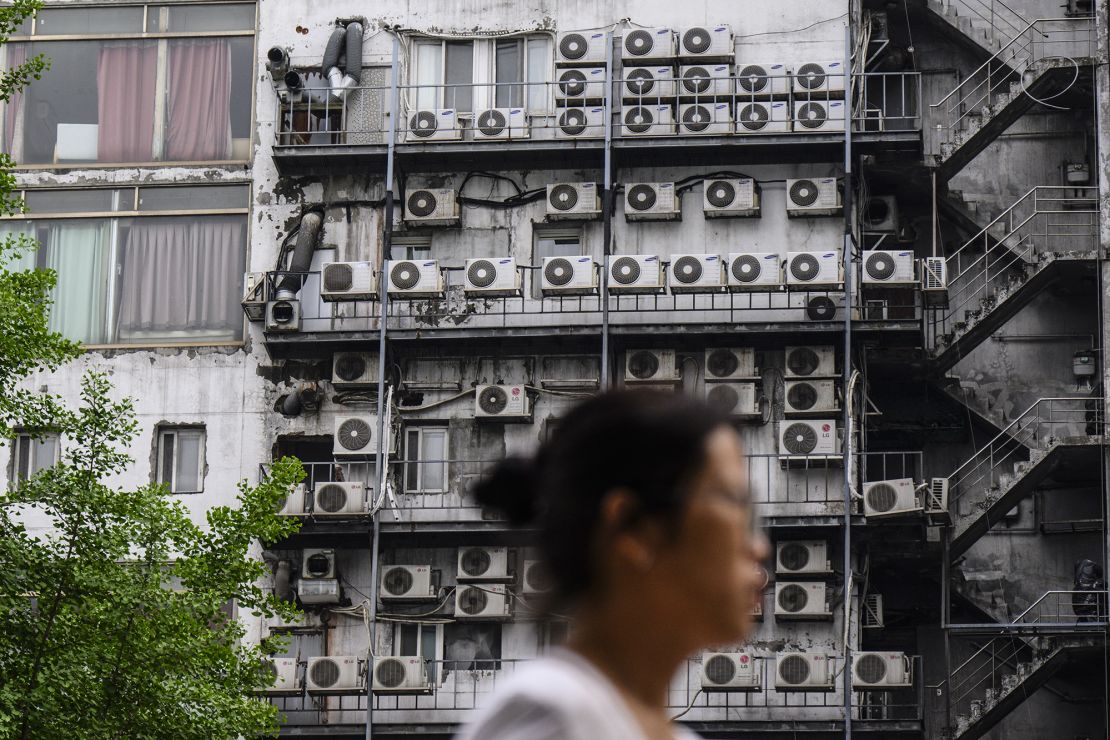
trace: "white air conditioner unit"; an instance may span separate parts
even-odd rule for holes
[[[474,120],[474,140],[494,140],[527,139],[530,135],[527,119],[526,112],[523,108],[490,108],[479,111]]]
[[[674,32],[669,28],[645,28],[626,31],[622,40],[622,60],[636,62],[648,60],[660,60],[671,59],[676,56],[676,43]]]
[[[737,653],[704,653],[702,657],[701,684],[702,689],[708,691],[730,690],[735,691],[759,691],[762,687],[762,677],[758,662],[752,654],[744,652]]]
[[[626,384],[647,383],[677,383],[680,379],[679,368],[677,364],[674,350],[664,349],[644,349],[642,350],[626,350],[625,355],[625,366],[624,379]]]
[[[731,65],[727,64],[707,64],[685,65],[679,67],[679,96],[685,98],[690,97],[709,100],[715,97],[726,97],[732,95],[732,88]]]
[[[274,333],[299,332],[301,325],[301,303],[297,300],[280,299],[266,303],[264,317],[264,331],[268,333]]]
[[[459,620],[502,620],[511,618],[511,604],[507,587],[501,584],[459,584],[455,591],[455,602],[454,619]]]
[[[521,385],[478,385],[476,389],[474,414],[476,418],[494,419],[529,419],[531,414],[531,406],[525,387]]]
[[[330,548],[306,548],[302,551],[301,568],[301,577],[307,579],[336,579],[336,571],[335,550]]]
[[[734,53],[734,39],[731,26],[723,23],[711,26],[694,26],[681,31],[679,35],[679,55],[684,58],[711,59],[721,59],[730,60]]]
[[[333,448],[333,454],[337,459],[348,458],[364,459],[376,455],[377,451],[378,417],[374,414],[365,413],[363,414],[348,414],[336,415],[334,419],[333,432],[334,437]]]
[[[910,250],[864,250],[863,255],[863,284],[912,284],[916,282],[914,273],[915,263],[914,251]]]
[[[662,265],[657,255],[611,255],[609,259],[609,277],[608,288],[610,292],[639,293],[649,293],[662,291],[664,284]]]
[[[604,138],[605,133],[604,114],[604,107],[571,107],[558,110],[556,118],[557,127],[555,133],[555,139],[597,139]]]
[[[705,384],[705,400],[708,405],[729,416],[746,418],[760,416],[761,412],[757,392],[757,385],[752,382],[717,382]]]
[[[738,103],[736,107],[736,117],[735,130],[737,134],[775,134],[788,133],[792,131],[792,123],[791,110],[788,103],[784,101],[752,101]]]
[[[733,290],[756,291],[778,290],[783,287],[782,270],[782,255],[778,253],[741,252],[728,254],[728,284]]]
[[[790,380],[785,382],[785,414],[792,415],[818,414],[826,416],[839,410],[837,399],[837,381],[829,379],[806,379],[804,380]]]
[[[544,295],[583,295],[596,293],[598,285],[597,265],[591,256],[556,256],[554,257],[545,257],[542,264],[541,290]]]
[[[923,504],[925,516],[935,523],[945,523],[949,517],[948,501],[949,489],[949,478],[935,477],[930,480],[929,486],[925,493]]]
[[[775,615],[777,620],[789,620],[826,619],[831,617],[828,588],[824,581],[776,581],[775,586]]]
[[[713,348],[705,350],[704,366],[705,370],[705,382],[710,382],[758,378],[759,370],[756,366],[754,349],[746,347],[744,348]]]
[[[461,140],[463,131],[462,125],[454,109],[424,109],[413,112],[408,119],[408,126],[406,130],[405,141],[409,143],[454,140]]]
[[[627,221],[648,220],[679,220],[681,216],[681,198],[676,194],[674,182],[662,183],[630,183],[625,185],[624,194],[624,212]]]
[[[456,191],[452,189],[415,189],[406,198],[403,219],[406,223],[429,226],[444,225],[442,226],[454,225],[459,222],[460,214]]]
[[[546,185],[546,214],[549,220],[569,219],[577,220],[590,219],[599,216],[601,211],[600,198],[596,183],[588,182],[581,183],[558,183]]]
[[[432,689],[426,672],[427,659],[420,656],[392,656],[388,657],[375,657],[373,663],[373,672],[372,691],[376,694],[411,694],[430,693]]]
[[[672,99],[676,96],[675,69],[671,66],[652,66],[648,67],[626,67],[623,71],[621,84],[622,88],[622,97],[626,102],[636,104]]]
[[[787,379],[796,378],[837,377],[835,358],[836,356],[835,348],[831,346],[786,346],[785,351],[785,362],[784,375]]]
[[[345,301],[368,300],[376,294],[373,266],[371,262],[333,262],[323,264],[321,271],[320,298],[325,301]]]
[[[499,258],[479,258],[466,260],[464,273],[465,277],[464,293],[468,295],[510,296],[519,295],[521,290],[521,277],[514,258],[508,257]]]
[[[313,657],[308,659],[306,671],[306,686],[309,694],[334,694],[357,693],[364,688],[363,673],[363,662],[357,655],[340,656]]]
[[[793,92],[796,97],[803,97],[816,93],[844,92],[845,86],[845,69],[843,63],[839,61],[829,61],[827,62],[806,62],[795,67],[793,71]]]
[[[592,68],[578,68],[562,69],[557,71],[555,82],[555,97],[557,101],[581,103],[602,101],[605,96],[605,67],[594,67]]]
[[[431,568],[427,565],[387,565],[382,567],[380,590],[380,598],[384,601],[407,601],[432,600],[436,598],[437,594],[431,579]]]
[[[884,618],[883,599],[882,594],[876,593],[865,594],[863,601],[863,609],[861,617],[861,627],[871,629],[884,627],[885,622]]]
[[[802,541],[785,541],[776,543],[776,573],[788,575],[823,575],[831,572],[830,564],[828,559],[827,542],[823,540],[804,540]]]
[[[834,657],[830,655],[800,652],[785,652],[778,654],[776,661],[776,674],[775,689],[780,692],[811,691],[830,691],[834,690],[835,672]]]
[[[843,282],[842,273],[841,254],[839,250],[793,252],[787,253],[787,285],[807,289],[815,287],[837,287]]]
[[[368,513],[365,484],[359,482],[317,482],[313,492],[313,515],[318,518],[325,517],[361,516]]]
[[[714,179],[705,181],[703,189],[703,210],[706,218],[733,217],[759,217],[761,213],[761,191],[755,180],[748,178],[740,179]]]
[[[550,577],[548,567],[543,561],[535,560],[524,560],[521,581],[521,594],[526,595],[536,595],[548,593],[553,589],[554,585]]]
[[[281,500],[279,508],[277,512],[277,516],[289,516],[302,517],[307,515],[308,511],[306,504],[306,488],[303,483],[294,486],[291,492]]]
[[[915,514],[922,512],[922,506],[917,496],[914,480],[909,478],[864,483],[863,504],[865,517],[871,519]]]
[[[785,65],[780,63],[737,63],[737,85],[736,92],[739,99],[746,101],[752,99],[765,99],[775,97],[787,97],[790,92],[790,79],[788,71]]]
[[[556,64],[562,65],[567,64],[579,65],[604,63],[606,58],[606,42],[607,34],[603,31],[570,31],[559,34],[556,42],[555,57]]]
[[[926,306],[938,308],[946,308],[949,304],[947,284],[947,267],[945,257],[926,257],[922,261],[921,281],[924,301]]]
[[[686,135],[726,135],[732,132],[731,104],[727,102],[690,103],[679,105],[679,134]]]
[[[335,390],[365,389],[377,386],[378,366],[378,357],[376,353],[356,352],[336,352],[333,357],[331,384]]]
[[[302,693],[303,687],[299,677],[297,661],[292,658],[269,658],[264,661],[264,666],[270,671],[274,678],[273,683],[269,686],[262,688],[262,693],[273,696],[287,696],[298,695]]]
[[[444,291],[442,275],[436,260],[391,260],[387,264],[389,270],[387,290],[390,296],[397,298],[429,298],[440,297]]]
[[[815,100],[801,101],[795,100],[793,112],[793,133],[831,132],[844,131],[845,121],[845,102],[840,100]]]
[[[779,439],[779,455],[785,457],[810,457],[814,456],[829,457],[837,455],[839,449],[836,422],[832,420],[798,421],[782,421]]]
[[[676,254],[671,257],[669,282],[672,292],[713,292],[722,290],[725,284],[725,266],[720,254]]]
[[[792,217],[801,217],[835,215],[840,212],[842,205],[840,189],[836,178],[805,178],[786,180],[787,196],[787,216]]]
[[[870,233],[885,233],[896,234],[899,230],[899,222],[897,201],[896,196],[884,195],[870,197],[864,207],[861,221],[863,230]]]
[[[458,552],[457,565],[457,581],[491,581],[506,580],[510,578],[508,568],[508,550],[504,547],[461,547]]]
[[[675,133],[672,106],[665,104],[646,104],[644,105],[626,106],[622,108],[621,117],[621,136],[627,137],[642,136],[669,136]]]
[[[913,680],[912,658],[901,652],[859,652],[852,655],[852,689],[885,690],[911,687]]]

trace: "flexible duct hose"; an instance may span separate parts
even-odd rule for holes
[[[293,602],[294,598],[293,590],[291,585],[292,575],[292,567],[291,562],[287,559],[278,560],[274,575],[274,593],[276,597],[284,601]]]
[[[296,243],[289,261],[287,269],[288,273],[305,273],[309,270],[314,250],[322,225],[322,214],[316,211],[311,211],[302,217]],[[278,300],[289,300],[294,299],[301,288],[304,278],[304,274],[289,274],[280,279],[276,287]]]
[[[357,85],[360,80],[362,64],[362,43],[363,29],[360,23],[352,22],[345,28],[338,26],[333,30],[326,44],[321,66],[327,76],[333,97],[339,100],[344,99],[350,88]]]

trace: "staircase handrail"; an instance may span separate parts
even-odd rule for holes
[[[999,19],[1006,24],[1010,30],[1020,28],[1021,23],[1025,20],[1023,16],[1001,0],[990,0],[989,8],[983,0],[975,0],[978,5],[989,11],[989,18],[970,4],[969,0],[955,0],[954,4],[971,12],[991,26],[992,31],[997,27]],[[1000,14],[996,13],[996,7],[1004,9],[1010,14],[1010,19],[1005,18]]]
[[[1025,619],[1027,615],[1043,603],[1047,599],[1053,596],[1059,597],[1063,595],[1072,595],[1081,594],[1085,595],[1100,594],[1104,596],[1107,594],[1107,590],[1097,591],[1063,590],[1051,590],[1046,592],[1022,612],[1014,618],[1012,624],[1018,624],[1027,623]],[[1106,617],[1105,613],[1096,616]]]

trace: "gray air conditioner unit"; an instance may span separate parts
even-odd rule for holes
[[[468,295],[509,296],[518,296],[521,290],[521,278],[514,258],[503,257],[501,258],[486,258],[470,259],[466,261],[464,273],[465,278],[464,293]]]
[[[748,178],[741,179],[714,179],[705,181],[703,193],[703,210],[706,218],[733,217],[759,217],[761,213],[761,191],[755,180]]]
[[[922,290],[926,305],[931,307],[944,308],[948,306],[947,268],[946,259],[942,257],[927,257],[922,260]]]
[[[930,480],[928,489],[926,490],[923,504],[926,517],[932,524],[943,524],[948,522],[950,516],[948,507],[949,489],[949,478],[935,477]]]
[[[836,674],[833,655],[797,652],[779,654],[776,661],[776,691],[783,692],[814,691],[833,691]]]
[[[870,233],[885,233],[896,234],[899,230],[899,222],[897,202],[895,196],[874,196],[869,198],[864,207],[861,219],[863,230]]]
[[[320,298],[325,301],[345,301],[368,300],[377,294],[372,263],[368,262],[333,262],[324,264],[321,271]]]
[[[648,220],[681,220],[681,198],[676,194],[674,182],[663,183],[632,183],[625,185],[625,217],[627,221]]]
[[[827,542],[823,540],[806,540],[802,541],[788,541],[778,542],[776,546],[776,573],[787,575],[824,575],[831,572],[830,564],[828,559]]]
[[[912,687],[912,659],[901,652],[857,652],[852,655],[852,689],[889,690]]]
[[[333,455],[337,458],[363,458],[375,456],[378,449],[376,445],[378,418],[375,414],[345,414],[334,417],[334,436]]]
[[[675,98],[675,72],[672,66],[653,66],[651,67],[632,67],[623,69],[623,97],[626,102],[639,104],[645,101],[658,101]]]
[[[679,95],[683,98],[711,100],[718,97],[726,97],[732,95],[732,87],[731,68],[729,64],[698,64],[679,66]]]
[[[604,107],[570,107],[557,110],[555,139],[599,139],[605,137]]]
[[[830,458],[837,455],[839,446],[836,422],[832,420],[823,420],[807,421],[782,421],[779,442],[779,454],[783,457],[821,457]]]
[[[403,220],[408,224],[414,224],[430,226],[449,226],[458,224],[460,216],[457,194],[454,189],[416,189],[406,196]]]
[[[804,99],[815,93],[820,93],[822,98],[828,93],[843,93],[845,86],[845,71],[843,63],[839,61],[811,62],[803,63],[795,67],[793,73],[793,91],[796,99]]]
[[[785,65],[778,63],[745,63],[737,65],[737,96],[740,100],[757,99],[765,99],[775,97],[787,97],[790,92],[790,78]]]
[[[734,53],[734,39],[731,26],[723,24],[708,26],[696,26],[685,29],[679,33],[679,55],[684,58],[701,59],[718,59],[730,61]]]
[[[786,183],[787,191],[787,217],[829,216],[838,214],[842,208],[840,188],[836,178],[804,178],[802,179],[788,179]]]
[[[673,31],[669,28],[645,28],[626,31],[622,41],[622,59],[626,62],[637,62],[649,60],[662,60],[673,59],[676,55],[676,44]]]
[[[679,369],[677,365],[674,350],[646,350],[626,350],[625,355],[625,370],[624,379],[626,384],[647,383],[677,383],[680,379]]]
[[[558,183],[546,185],[546,215],[549,220],[586,220],[598,217],[601,211],[600,198],[596,183],[586,182],[582,183]]]
[[[526,111],[522,108],[490,108],[478,112],[474,124],[474,140],[513,140],[528,139],[530,135],[527,120]]]
[[[750,418],[760,417],[761,413],[756,384],[752,382],[715,382],[705,384],[705,400],[708,405],[731,417]]]
[[[732,125],[731,104],[727,102],[700,102],[698,103],[683,104],[679,106],[679,127],[678,134],[683,135],[727,135],[732,133]]]
[[[555,59],[557,65],[604,64],[606,56],[606,42],[607,34],[603,31],[570,31],[559,34],[556,42]]]
[[[356,694],[364,690],[363,661],[357,656],[339,656],[314,657],[308,659],[306,671],[306,686],[309,694]]]
[[[915,265],[914,251],[910,250],[864,250],[863,255],[863,284],[882,285],[908,285],[916,283],[914,271]]]
[[[425,565],[389,565],[383,567],[381,579],[380,598],[384,601],[403,601],[434,600],[437,594],[432,582],[430,566]]]
[[[840,250],[788,252],[786,272],[788,289],[805,290],[812,288],[837,288],[843,281],[843,273]]]
[[[508,549],[504,547],[489,547],[475,546],[459,548],[458,554],[456,576],[458,581],[494,581],[511,579],[508,568],[509,558]]]
[[[840,100],[811,100],[803,102],[797,100],[794,105],[793,128],[793,133],[838,132],[844,131],[845,121],[845,102]]]
[[[621,114],[621,136],[626,137],[657,136],[669,136],[675,134],[675,129],[672,106],[664,104],[646,104],[623,107]]]
[[[705,382],[711,382],[759,378],[759,371],[755,362],[755,351],[751,348],[714,348],[705,350],[704,366],[705,370]]]
[[[459,141],[462,137],[463,129],[454,109],[416,110],[409,116],[405,139],[409,143],[413,143],[452,140]]]
[[[727,271],[729,288],[735,291],[772,291],[781,290],[783,286],[782,271],[783,260],[780,253],[738,252],[729,254]]]
[[[785,384],[785,412],[786,416],[814,415],[827,416],[839,410],[837,399],[837,381],[830,379],[807,379],[805,380],[788,380]]]
[[[545,257],[542,264],[542,295],[587,295],[596,293],[598,286],[597,266],[591,256],[565,256]]]
[[[297,660],[290,658],[270,658],[263,662],[264,668],[272,675],[273,680],[270,685],[261,688],[261,693],[272,696],[290,696],[302,694],[303,685],[298,674]]]
[[[660,292],[664,286],[663,271],[661,263],[657,255],[614,255],[609,257],[609,276],[608,291],[616,293],[653,293]]]
[[[441,296],[444,291],[442,274],[436,260],[392,260],[387,263],[388,275],[387,291],[391,297],[396,299],[413,298],[433,298]]]
[[[318,518],[323,517],[348,517],[363,516],[368,513],[365,484],[358,482],[317,482],[313,494],[313,515]]]
[[[758,662],[751,653],[743,652],[739,653],[704,653],[702,659],[701,686],[704,691],[759,691],[762,687],[762,677]]]
[[[737,134],[777,134],[788,133],[792,131],[791,109],[786,101],[753,101],[737,103],[735,130]]]
[[[671,259],[669,284],[673,293],[692,292],[721,292],[725,285],[725,265],[719,254],[674,254]]]
[[[507,586],[500,584],[460,584],[455,591],[455,600],[454,619],[459,620],[505,620],[512,617],[511,603]]]
[[[306,487],[302,484],[297,484],[289,494],[282,498],[278,504],[277,513],[278,516],[288,516],[303,517],[308,515],[308,508],[306,498]]]
[[[264,330],[268,333],[283,333],[300,331],[301,325],[301,305],[299,301],[282,299],[265,303]]]
[[[918,498],[914,481],[910,478],[904,478],[864,483],[863,500],[864,512],[866,519],[873,519],[918,514],[923,508]]]
[[[535,560],[524,560],[521,581],[521,593],[526,596],[544,594],[550,592],[555,586],[550,576],[549,568],[543,561]]]
[[[378,357],[376,353],[351,352],[336,352],[333,356],[331,384],[337,390],[343,390],[366,389],[376,387],[378,376]]]
[[[777,620],[817,620],[831,618],[831,612],[828,601],[829,596],[826,583],[819,581],[777,581],[775,585],[775,615]]]
[[[373,672],[372,691],[376,694],[417,694],[430,693],[432,689],[426,670],[427,659],[420,656],[392,656],[388,657],[375,657],[373,663]]]
[[[788,345],[785,349],[785,362],[784,377],[792,378],[836,377],[835,348],[831,346],[800,346],[792,347]]]
[[[555,100],[564,104],[576,104],[580,105],[593,102],[600,102],[604,99],[605,81],[605,67],[596,67],[594,68],[578,68],[562,69],[557,72],[555,83]]]

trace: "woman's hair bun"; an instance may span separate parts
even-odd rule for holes
[[[537,465],[533,458],[521,456],[510,456],[499,462],[494,469],[479,481],[474,488],[475,499],[482,505],[502,511],[512,524],[520,526],[534,521],[537,511]]]

